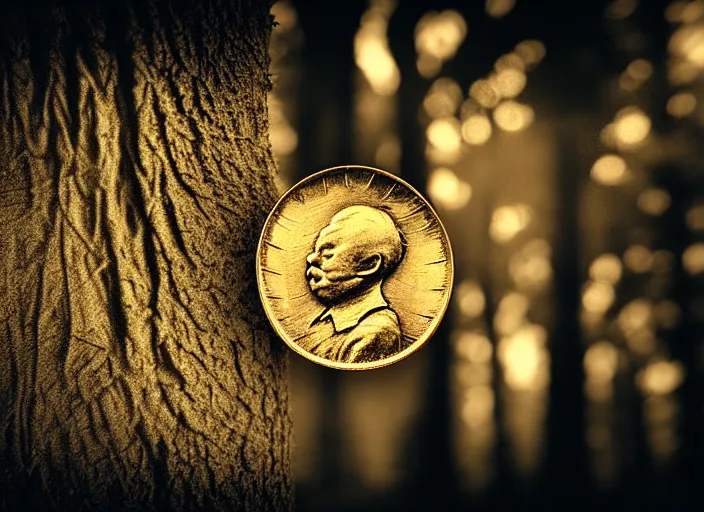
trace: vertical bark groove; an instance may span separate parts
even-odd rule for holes
[[[0,72],[0,152],[5,167],[0,172],[0,298],[0,424],[4,438],[0,459],[1,508],[28,503],[38,508],[192,508],[286,510],[293,506],[289,463],[289,423],[285,351],[273,337],[260,309],[253,272],[256,241],[266,213],[275,200],[266,111],[266,93],[269,87],[267,44],[271,22],[266,1],[152,1],[109,5],[81,3],[62,8],[26,10],[11,4],[4,20],[5,51]]]

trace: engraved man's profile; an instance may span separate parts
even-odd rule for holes
[[[312,252],[307,257],[306,277],[311,291],[319,302],[326,307],[324,311],[314,319],[310,327],[310,335],[300,345],[315,355],[337,362],[361,362],[379,360],[390,356],[400,351],[402,337],[397,314],[388,304],[382,293],[382,282],[396,270],[404,255],[403,236],[391,216],[381,209],[360,205],[356,205],[339,210],[318,234]]]

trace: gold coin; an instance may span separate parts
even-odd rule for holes
[[[385,171],[363,166],[344,166],[324,170],[302,180],[283,195],[268,216],[258,245],[256,270],[260,296],[266,313],[277,334],[297,353],[319,364],[334,368],[353,370],[378,368],[399,361],[419,349],[435,331],[448,306],[453,280],[453,261],[448,237],[437,215],[428,202],[406,182]]]

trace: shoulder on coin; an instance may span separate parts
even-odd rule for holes
[[[348,346],[343,357],[349,362],[360,362],[379,359],[391,356],[398,351],[401,338],[401,333],[397,314],[389,308],[383,308],[371,312],[363,317],[357,325],[351,330],[348,340]]]

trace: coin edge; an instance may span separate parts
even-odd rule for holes
[[[319,365],[341,370],[361,371],[382,368],[403,360],[421,349],[436,332],[448,309],[454,286],[454,256],[450,240],[442,220],[428,200],[410,184],[401,178],[387,171],[369,166],[359,165],[341,165],[318,171],[302,179],[293,185],[281,195],[269,212],[261,230],[256,253],[256,270],[258,294],[267,319],[277,335],[292,350],[303,357]],[[344,169],[356,169],[367,170],[378,173],[395,181],[406,187],[424,202],[437,221],[439,225],[448,249],[448,259],[450,267],[446,297],[432,322],[423,334],[426,338],[419,342],[422,337],[415,341],[407,348],[393,356],[376,361],[361,363],[346,363],[336,362],[310,353],[296,344],[284,330],[277,319],[272,320],[273,313],[268,305],[263,292],[262,272],[260,263],[262,247],[265,234],[275,211],[295,190],[316,179],[321,175]]]

